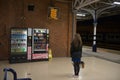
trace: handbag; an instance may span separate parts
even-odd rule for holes
[[[85,66],[85,65],[84,61],[81,61],[80,63],[83,69]]]

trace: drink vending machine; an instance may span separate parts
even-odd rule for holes
[[[48,29],[32,28],[11,28],[11,39],[9,40],[11,40],[10,44],[11,42],[10,49],[11,49],[10,52],[11,50],[10,55],[10,60],[9,58],[10,63],[28,62],[31,61],[46,60],[48,60],[48,53],[49,37],[49,31]]]
[[[10,63],[19,62],[23,62],[27,61],[27,29],[26,28],[22,29],[24,28],[12,28],[11,31],[11,48],[10,52],[11,50],[10,57]]]

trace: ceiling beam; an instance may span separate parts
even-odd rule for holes
[[[79,9],[91,4],[95,3],[96,2],[101,1],[99,0],[75,0],[73,5],[74,9],[79,10]]]

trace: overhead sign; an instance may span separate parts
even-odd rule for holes
[[[53,19],[57,20],[58,19],[58,15],[59,9],[56,7],[49,7],[48,10],[48,17],[51,19]]]

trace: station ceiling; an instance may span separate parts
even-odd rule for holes
[[[77,4],[73,4],[76,5],[73,10],[74,12],[76,8],[77,9],[76,12],[77,15],[78,13],[81,14],[85,14],[85,16],[77,16],[77,19],[82,20],[90,19],[93,18],[93,15],[96,15],[97,18],[103,17],[116,15],[120,15],[120,4],[115,4],[115,2],[120,2],[120,0],[78,0]],[[85,2],[86,1],[88,2]]]
[[[81,15],[76,17],[78,18],[76,19],[81,20],[92,19],[93,17],[93,15],[97,14],[97,18],[103,17],[116,15],[120,15],[120,4],[119,3],[117,4],[113,3],[116,2],[120,2],[120,0],[57,0],[55,1],[59,1],[67,3],[67,2],[70,3],[71,1],[72,5],[72,11],[76,14],[84,14],[84,16]]]

